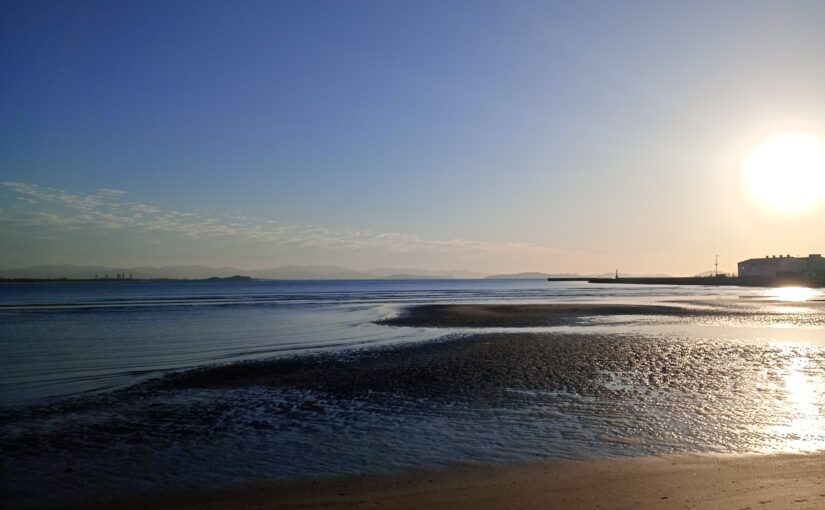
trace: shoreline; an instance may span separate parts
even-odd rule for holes
[[[549,508],[651,509],[666,508],[736,509],[777,508],[812,509],[825,507],[825,453],[766,455],[678,455],[560,461],[529,464],[473,466],[379,475],[366,475],[293,482],[261,482],[235,487],[146,494],[104,502],[74,504],[63,508],[74,510],[112,508],[135,509],[208,509],[243,508],[247,509],[360,508],[406,509],[419,508],[448,509]]]

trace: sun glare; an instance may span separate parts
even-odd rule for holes
[[[772,298],[782,301],[800,302],[810,300],[819,297],[822,293],[814,289],[799,287],[786,287],[780,288],[772,289],[766,293],[766,296]]]
[[[743,163],[743,171],[745,183],[750,194],[757,201],[775,212],[794,214],[813,208],[825,200],[825,140],[813,133],[796,132],[779,134],[770,137],[755,146],[745,157]]]

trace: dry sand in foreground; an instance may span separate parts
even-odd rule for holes
[[[825,454],[809,455],[751,456],[676,456],[560,462],[534,465],[445,470],[395,476],[368,476],[286,485],[259,485],[251,488],[148,497],[106,506],[93,506],[86,508],[223,509],[305,509],[314,508],[337,509],[502,509],[506,508],[567,509],[660,509],[664,508],[729,509],[825,509]]]

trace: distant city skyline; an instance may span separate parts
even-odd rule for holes
[[[825,201],[812,183],[825,183],[825,166],[817,140],[825,140],[825,3],[741,1],[674,3],[450,2],[197,2],[7,2],[0,7],[0,246],[0,269],[61,263],[123,267],[203,264],[254,269],[294,264],[343,266],[359,270],[387,267],[502,273],[660,273],[690,275],[712,269],[718,253],[720,271],[733,272],[739,260],[776,254],[806,255],[825,251]],[[788,169],[786,183],[771,174],[798,145],[762,142],[797,131],[814,140],[802,173]],[[748,157],[765,153],[753,166],[768,174],[747,173]],[[806,207],[790,208],[798,189]]]

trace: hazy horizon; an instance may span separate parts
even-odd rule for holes
[[[647,3],[341,2],[157,3],[111,4],[91,2],[44,3],[8,1],[0,6],[1,119],[0,124],[0,268],[47,264],[134,266],[206,265],[255,269],[291,265],[335,265],[360,270],[388,267],[499,273],[621,273],[692,275],[711,269],[718,253],[720,271],[733,272],[737,261],[774,254],[806,255],[825,251],[825,201],[819,187],[825,189],[825,5],[821,2],[698,2],[680,5]],[[786,132],[803,135],[771,142]]]
[[[244,276],[262,280],[317,280],[430,279],[460,279],[511,278],[520,279],[555,277],[612,277],[614,272],[568,273],[529,272],[505,273],[482,273],[460,269],[432,270],[418,268],[386,267],[378,267],[359,269],[341,266],[327,265],[284,265],[271,267],[243,268],[228,266],[215,267],[199,265],[147,266],[109,266],[95,265],[50,264],[46,265],[32,265],[15,268],[0,268],[0,279],[89,279],[93,278],[164,279],[204,279],[214,277]],[[647,274],[621,273],[625,277],[646,276],[676,276],[668,274]]]

